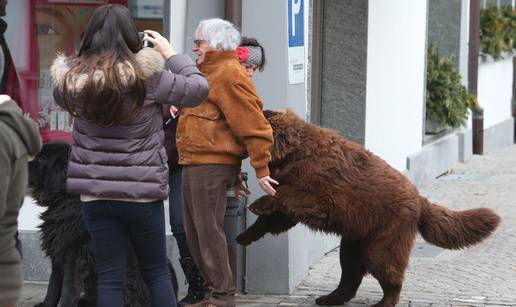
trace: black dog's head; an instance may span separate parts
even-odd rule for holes
[[[53,142],[42,145],[43,147],[39,154],[29,163],[29,186],[35,199],[39,200],[43,197],[56,193],[62,193],[66,192],[66,182],[68,161],[70,150],[70,145],[60,142]]]
[[[301,132],[306,123],[291,110],[288,109],[278,111],[264,110],[264,115],[269,122],[273,130],[274,145],[271,149],[272,163],[277,162],[286,158],[298,148],[302,141],[301,138]]]

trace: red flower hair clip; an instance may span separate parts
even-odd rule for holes
[[[240,46],[241,47],[237,47],[236,52],[237,60],[238,58],[239,62],[243,62],[249,57],[250,53],[248,49],[244,47]]]

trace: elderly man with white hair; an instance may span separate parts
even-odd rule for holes
[[[262,111],[262,103],[251,80],[237,59],[236,50],[240,42],[240,34],[230,22],[215,18],[201,21],[196,30],[193,52],[197,54],[197,64],[206,77],[210,87],[210,93],[207,99],[197,107],[183,110],[178,123],[176,138],[179,157],[179,164],[183,165],[182,174],[182,192],[183,220],[189,248],[209,290],[209,294],[205,301],[185,306],[217,306],[230,307],[235,306],[235,287],[229,262],[226,239],[223,228],[227,191],[233,187],[241,188],[241,183],[238,179],[242,160],[248,156],[260,186],[267,194],[274,195],[275,191],[272,185],[278,183],[270,177],[268,166],[271,157],[269,150],[273,143],[272,130]]]

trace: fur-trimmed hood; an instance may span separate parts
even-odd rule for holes
[[[143,72],[145,78],[148,78],[155,73],[165,69],[165,61],[160,53],[150,48],[145,48],[135,54],[135,58]],[[50,72],[53,84],[60,89],[63,89],[64,79],[66,74],[71,68],[71,63],[72,59],[60,53],[53,62],[50,69]],[[123,63],[118,63],[117,68],[122,79],[122,85],[127,86],[133,84],[134,80],[135,72],[132,66],[128,62]],[[69,75],[67,83],[69,88],[76,93],[81,92],[85,85],[88,75],[84,73],[76,75],[70,76]],[[102,86],[105,80],[104,75],[101,70],[96,70],[94,73],[94,79],[98,86]]]

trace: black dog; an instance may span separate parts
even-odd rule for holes
[[[51,260],[52,270],[46,296],[43,302],[36,305],[38,307],[56,307],[60,301],[63,307],[78,306],[96,306],[96,277],[95,263],[89,236],[82,218],[79,194],[66,193],[66,174],[70,147],[67,143],[53,142],[44,145],[42,150],[29,165],[30,176],[29,185],[33,197],[37,204],[48,209],[40,216],[43,222],[39,227],[41,231],[41,241],[42,249]],[[140,274],[134,254],[131,251],[128,261],[128,271],[126,288],[124,292],[125,306],[144,307],[150,305],[147,288]],[[177,279],[174,271],[169,261],[169,264],[173,286],[177,297]],[[79,299],[81,292],[83,296]]]

